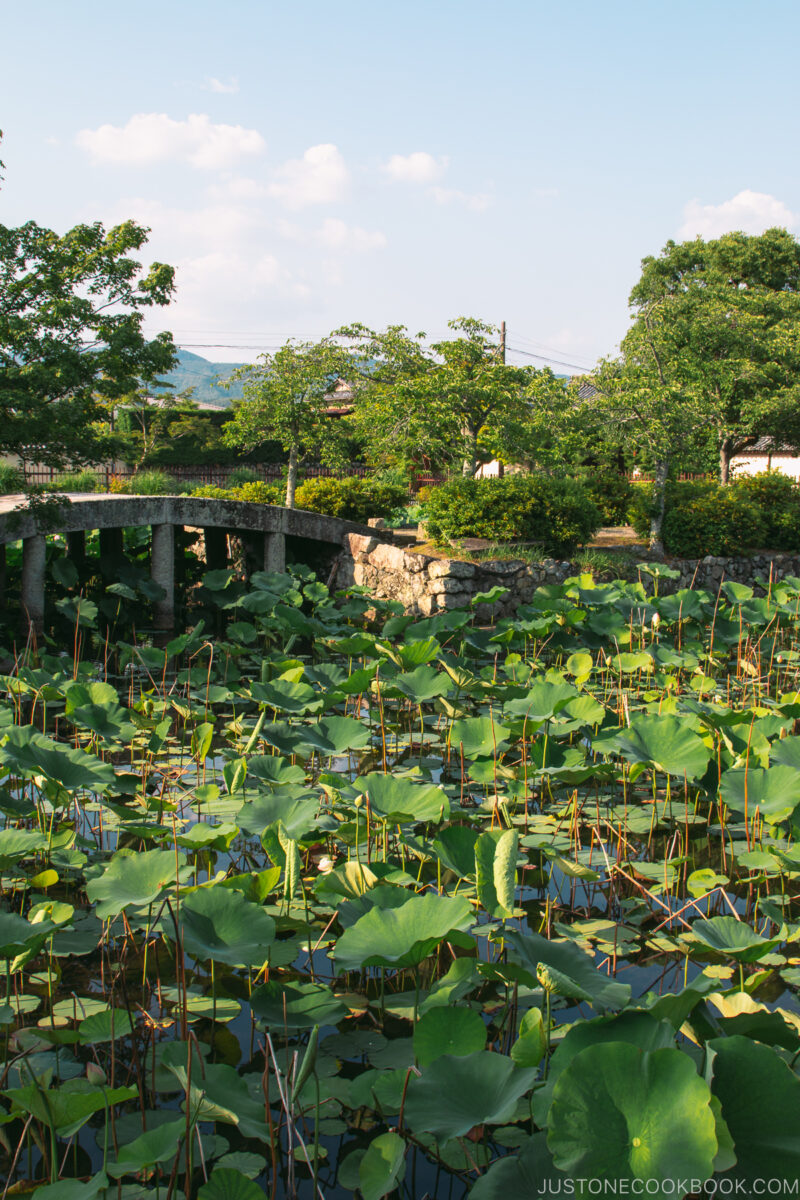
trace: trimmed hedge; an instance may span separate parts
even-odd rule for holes
[[[743,477],[724,487],[713,480],[672,482],[667,485],[665,511],[662,533],[665,551],[677,557],[698,558],[708,555],[719,556],[735,555],[755,550],[794,551],[800,549],[800,488],[792,479],[777,472],[767,472]],[[636,484],[628,519],[642,538],[648,536],[652,506],[652,484]]]
[[[407,487],[403,484],[368,478],[347,477],[342,479],[322,478],[304,481],[296,490],[296,504],[299,508],[365,524],[369,518],[390,517],[393,511],[404,505],[408,498]]]
[[[571,554],[580,544],[585,544],[602,524],[601,514],[584,487],[575,480],[540,475],[515,474],[500,478],[482,479],[458,478],[433,489],[426,505],[426,526],[432,537],[439,542],[452,542],[469,536],[500,542],[523,540],[540,543],[544,554],[561,556]]]

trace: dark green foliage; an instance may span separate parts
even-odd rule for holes
[[[62,475],[55,481],[44,486],[44,490],[50,492],[60,492],[93,493],[104,489],[98,476],[94,471],[87,469],[86,470],[67,473]]]
[[[800,487],[791,479],[776,472],[767,472],[749,477],[744,477],[724,487],[711,480],[672,482],[667,487],[663,532],[665,550],[670,554],[681,557],[736,555],[758,549],[793,551],[800,548]],[[649,528],[651,508],[651,484],[635,484],[628,518],[638,534],[645,537]]]
[[[633,495],[633,488],[631,482],[626,475],[609,467],[600,466],[596,469],[588,471],[581,476],[581,483],[600,512],[604,525],[618,525],[624,523]]]
[[[427,505],[427,529],[434,538],[441,541],[452,541],[467,537],[478,537],[501,541],[525,540],[540,543],[547,554],[566,555],[589,539],[602,523],[601,514],[585,489],[577,481],[541,475],[516,474],[497,479],[455,479],[433,490]]]
[[[764,540],[761,546],[773,550],[794,551],[800,548],[800,487],[790,478],[776,471],[770,471],[738,479],[733,486],[753,504],[761,508],[764,525]]]
[[[367,478],[348,477],[343,479],[323,478],[305,481],[297,488],[296,507],[349,520],[363,522],[375,517],[387,517],[407,500],[407,489],[399,483]]]
[[[24,490],[24,479],[20,471],[11,465],[6,463],[0,463],[0,494],[5,495],[16,493]]]

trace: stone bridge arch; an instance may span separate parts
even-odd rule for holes
[[[391,535],[360,524],[303,510],[234,500],[181,496],[153,496],[65,494],[56,515],[49,506],[44,510],[29,506],[24,495],[0,497],[0,579],[4,585],[6,543],[23,540],[22,607],[26,624],[35,633],[43,629],[45,602],[45,555],[47,534],[66,534],[69,554],[78,555],[87,531],[100,530],[102,555],[104,542],[109,553],[119,543],[123,528],[149,526],[151,530],[151,577],[164,589],[164,599],[155,605],[155,628],[166,631],[174,627],[175,531],[188,527],[204,529],[207,547],[213,545],[216,562],[222,559],[227,533],[263,537],[263,568],[275,571],[285,570],[286,537],[298,537],[342,548],[351,533],[391,540]]]

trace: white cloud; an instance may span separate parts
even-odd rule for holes
[[[792,227],[798,223],[798,215],[791,212],[784,203],[772,195],[747,189],[740,192],[732,198],[717,205],[704,205],[694,198],[684,208],[684,222],[676,235],[683,240],[696,237],[713,238],[732,231],[740,231],[750,234],[759,234],[769,227]]]
[[[470,194],[456,189],[447,189],[437,186],[432,189],[433,196],[438,204],[442,205],[459,204],[471,211],[478,212],[485,211],[491,203],[491,196],[485,193]]]
[[[298,208],[310,205],[333,203],[343,198],[349,181],[349,174],[342,155],[334,144],[321,144],[308,148],[301,159],[289,160],[275,171],[275,181],[269,186],[269,193],[289,208]]]
[[[427,152],[417,151],[405,156],[401,155],[393,155],[384,166],[383,170],[393,179],[400,182],[423,184],[431,183],[442,177],[448,164],[448,158],[437,159]]]
[[[198,168],[215,169],[230,167],[243,156],[260,153],[266,144],[258,131],[238,126],[212,123],[207,114],[190,114],[186,120],[175,120],[163,113],[135,114],[124,126],[103,125],[94,130],[82,129],[76,136],[77,145],[91,155],[93,161],[140,166],[170,160],[184,161]]]
[[[236,94],[240,90],[238,78],[233,77],[226,83],[214,77],[207,77],[207,87],[211,92],[219,94]]]
[[[283,237],[291,241],[318,245],[332,251],[351,252],[366,252],[385,247],[387,243],[386,235],[379,231],[368,231],[359,227],[347,225],[343,220],[336,218],[326,218],[320,227],[314,230],[306,230],[297,225],[284,221],[278,223],[278,230]]]

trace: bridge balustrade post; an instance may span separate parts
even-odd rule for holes
[[[175,562],[175,538],[173,524],[152,524],[151,557],[151,578],[165,591],[163,598],[154,602],[154,623],[157,630],[171,631],[174,626],[174,584]]]
[[[264,533],[264,570],[269,572],[284,573],[286,568],[286,551],[285,534],[281,532]]]
[[[23,552],[21,598],[21,607],[27,626],[27,631],[34,635],[41,634],[44,628],[45,592],[46,538],[41,534],[35,534],[23,540]]]

